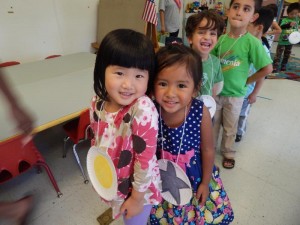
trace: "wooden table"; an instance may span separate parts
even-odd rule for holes
[[[82,52],[45,60],[8,67],[3,69],[4,75],[8,80],[13,88],[20,98],[21,101],[33,115],[36,119],[34,132],[39,132],[48,128],[55,126],[78,116],[82,110],[88,108],[91,98],[94,94],[93,87],[93,72],[96,55],[94,54]],[[7,105],[2,96],[0,98],[0,142],[5,140],[17,134],[16,125],[10,116]]]

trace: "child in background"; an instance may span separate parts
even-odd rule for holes
[[[210,51],[213,49],[217,42],[218,36],[221,35],[224,28],[224,23],[222,19],[218,14],[213,11],[209,10],[205,10],[199,13],[191,15],[187,20],[185,29],[187,37],[191,47],[200,55],[202,59],[203,71],[203,77],[200,91],[199,95],[209,95],[214,97],[220,93],[222,89],[223,85],[223,76],[219,59],[215,56],[210,54]]]
[[[155,55],[153,46],[150,40],[144,35],[135,31],[127,29],[117,29],[107,34],[102,41],[97,55],[94,72],[94,88],[96,95],[92,100],[90,115],[91,115],[91,127],[94,133],[94,138],[91,145],[106,149],[108,155],[111,159],[116,170],[118,186],[117,196],[114,200],[107,202],[113,209],[115,216],[119,211],[123,216],[125,224],[137,225],[146,224],[153,204],[157,204],[161,201],[160,188],[160,177],[156,155],[156,149],[158,125],[158,113],[152,101],[144,94],[149,92],[148,83],[152,84],[153,79],[155,60]]]
[[[161,33],[164,34],[167,32],[169,32],[170,37],[177,37],[179,33],[179,30],[181,26],[180,19],[180,12],[182,5],[182,4],[181,0],[159,0],[159,10],[161,25]]]
[[[270,28],[269,29],[263,36],[262,38],[266,37],[268,45],[269,46],[265,45],[269,48],[267,49],[270,49],[272,45],[276,34],[280,34],[282,31],[282,30],[278,24],[277,21],[278,8],[276,4],[270,4],[263,7],[273,10],[273,16],[274,18]]]
[[[257,12],[261,8],[262,0],[231,0],[229,9],[227,14],[230,25],[230,29],[229,33],[222,35],[219,40],[212,53],[217,56],[220,60],[224,78],[224,85],[221,93],[215,98],[217,105],[216,112],[214,118],[214,132],[215,144],[217,144],[221,125],[223,126],[223,131],[221,143],[221,150],[223,157],[223,167],[229,169],[233,168],[235,164],[235,152],[233,147],[237,130],[238,121],[242,105],[247,88],[247,84],[252,83],[264,77],[268,74],[272,72],[272,61],[267,55],[260,41],[251,34],[247,32],[247,27],[249,23],[255,21],[258,16]],[[248,77],[249,69],[252,62],[257,71],[252,76]]]
[[[219,175],[219,172],[214,165],[214,151],[211,116],[208,110],[201,101],[194,98],[198,96],[202,75],[202,68],[201,57],[195,51],[183,45],[176,44],[161,48],[157,54],[157,71],[154,83],[154,94],[159,114],[158,150],[159,158],[163,158],[178,164],[185,172],[191,184],[193,196],[188,204],[176,206],[165,200],[163,200],[161,204],[153,206],[150,217],[150,224],[228,224],[232,221],[234,217],[230,202],[226,193]]]
[[[239,117],[237,133],[236,137],[235,142],[241,141],[243,135],[245,134],[246,128],[247,119],[249,115],[252,104],[256,102],[257,95],[261,88],[263,84],[264,78],[262,78],[256,82],[247,85],[247,92],[244,99],[240,115]],[[272,10],[266,7],[262,7],[258,12],[259,16],[256,20],[248,25],[248,32],[260,40],[261,40],[262,36],[267,32],[273,21],[274,14]],[[256,71],[252,64],[251,64],[250,68],[249,75],[250,76],[256,72]],[[270,52],[267,46],[262,42],[265,50],[270,58]]]
[[[288,6],[287,11],[287,17],[282,19],[280,26],[282,30],[282,31],[279,38],[277,47],[276,52],[273,63],[273,73],[277,73],[279,70],[279,66],[282,55],[283,54],[280,71],[286,71],[286,65],[290,56],[292,49],[293,45],[289,42],[288,37],[292,32],[297,31],[298,31],[298,26],[300,21],[298,15],[300,11],[300,7],[299,3],[292,3]]]

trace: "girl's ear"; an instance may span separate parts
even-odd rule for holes
[[[254,15],[253,15],[251,20],[250,21],[251,23],[255,21],[257,18],[258,20],[259,14],[258,13],[254,13]]]

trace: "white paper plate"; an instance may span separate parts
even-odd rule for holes
[[[213,117],[216,111],[216,103],[213,97],[209,95],[201,95],[199,99],[203,101],[205,106],[208,108],[211,115],[211,119]]]
[[[159,167],[162,179],[162,197],[167,201],[173,204],[174,205],[184,205],[190,202],[190,201],[192,197],[192,190],[190,182],[185,172],[175,163],[169,160],[163,159],[159,159],[158,162]]]
[[[97,193],[105,200],[110,201],[114,199],[117,195],[117,177],[114,165],[110,158],[105,152],[94,146],[89,149],[87,156],[87,170],[92,184]]]
[[[296,44],[300,42],[300,32],[296,31],[292,32],[289,36],[288,39],[291,44]]]

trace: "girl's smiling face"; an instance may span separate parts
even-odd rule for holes
[[[184,116],[184,112],[187,106],[191,103],[192,97],[196,96],[197,92],[195,89],[194,81],[187,71],[186,66],[178,64],[177,63],[160,71],[155,81],[154,88],[154,92],[155,98],[157,102],[161,107],[162,111],[164,117],[168,117],[169,114],[173,118],[177,118],[180,122]]]
[[[105,109],[109,111],[109,112],[113,112],[117,111],[122,107],[128,105],[138,98],[142,96],[146,93],[148,84],[149,74],[147,70],[143,70],[135,68],[129,68],[118,66],[108,66],[105,71],[105,85],[108,95],[107,95],[109,100],[105,104]]]

